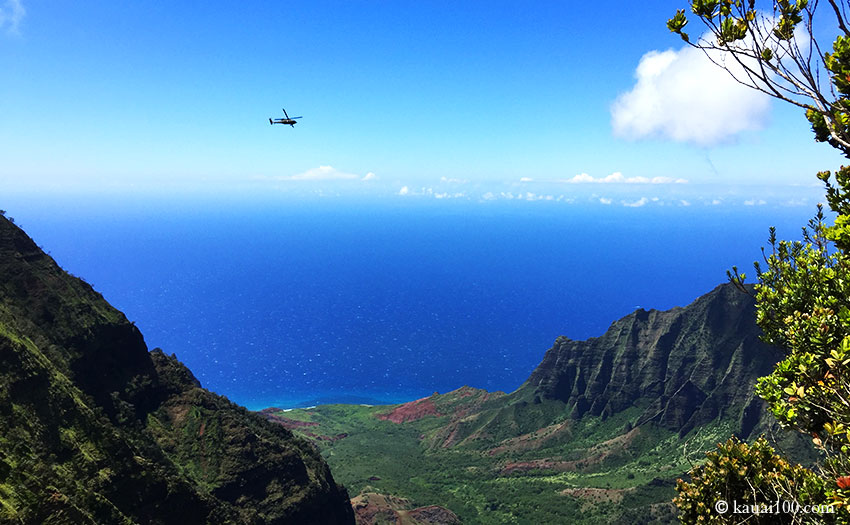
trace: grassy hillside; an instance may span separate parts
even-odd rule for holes
[[[65,273],[9,220],[0,216],[0,523],[106,524],[155,523],[167,524],[224,523],[353,523],[354,517],[346,491],[335,483],[325,462],[311,445],[284,429],[202,388],[189,369],[160,351],[148,352],[139,330],[83,281]]]
[[[447,394],[425,398],[437,407],[437,413],[397,422],[387,419],[408,405],[380,406],[329,405],[288,411],[266,410],[264,414],[317,443],[336,477],[354,492],[370,492],[407,497],[417,506],[440,505],[452,510],[466,523],[608,523],[615,519],[625,522],[674,521],[672,500],[674,481],[706,450],[730,434],[732,426],[716,425],[706,428],[686,444],[676,433],[652,424],[628,430],[629,420],[637,414],[626,412],[602,422],[599,418],[549,420],[552,424],[537,426],[548,414],[565,412],[563,402],[549,401],[508,410],[474,404],[487,393],[466,388]],[[503,429],[504,435],[471,432],[461,440],[455,430],[473,420]]]
[[[660,523],[676,521],[672,501],[675,482],[719,442],[734,434],[746,439],[767,431],[782,449],[791,447],[798,457],[811,459],[811,446],[796,435],[780,431],[753,392],[756,378],[769,372],[780,353],[761,342],[755,322],[752,297],[725,284],[686,306],[667,311],[639,310],[613,323],[604,335],[582,342],[559,337],[527,382],[511,394],[487,392],[466,387],[401,405],[385,406],[330,405],[292,411],[266,409],[264,416],[317,443],[337,478],[355,492],[381,494],[407,498],[415,505],[443,505],[468,523]]]

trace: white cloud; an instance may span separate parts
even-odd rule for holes
[[[306,171],[292,176],[285,176],[271,177],[275,180],[310,181],[345,180],[356,180],[354,179],[369,180],[376,176],[371,172],[363,177],[354,174],[343,172],[331,166],[320,166],[317,168],[313,168]]]
[[[567,198],[563,195],[556,196],[551,194],[540,194],[531,192],[519,193],[515,194],[511,192],[501,192],[497,194],[489,191],[479,196],[480,201],[493,201],[501,199],[509,200],[541,201],[574,203],[576,199],[573,197]],[[439,195],[435,194],[435,197],[442,198],[469,198],[470,196],[464,192],[459,192],[454,194],[444,193]]]
[[[649,183],[654,184],[672,184],[670,183],[679,184],[683,184],[688,183],[688,179],[678,178],[674,179],[670,177],[657,176],[650,179]]]
[[[659,176],[651,178],[639,176],[633,177],[625,177],[621,172],[615,172],[604,177],[596,178],[585,173],[578,174],[568,179],[562,179],[558,181],[571,184],[592,183],[608,183],[631,184],[683,184],[689,182],[683,178],[674,179],[670,177],[663,177]]]
[[[520,182],[533,182],[534,180],[533,178],[529,177],[521,177],[520,180]]]
[[[616,99],[611,108],[614,135],[632,139],[659,137],[706,146],[731,141],[740,132],[762,128],[768,116],[770,97],[737,83],[727,71],[711,62],[701,51],[690,47],[685,47],[680,50],[652,51],[642,57],[635,73],[637,81],[633,88]],[[721,55],[713,55],[717,61],[722,61]],[[724,63],[733,68],[732,59]]]
[[[440,193],[434,193],[433,196],[438,199],[450,199],[463,198],[467,195],[463,192],[450,193],[446,192],[442,192]]]
[[[465,184],[469,182],[469,181],[465,179],[453,178],[448,178],[444,176],[442,176],[440,180],[440,181],[445,183],[460,184]]]
[[[753,199],[749,199],[751,200],[745,200],[743,204],[747,206],[764,205],[766,204],[766,201],[762,199],[757,199],[759,200]]]
[[[377,179],[377,175],[376,174],[372,172],[368,172],[365,176],[363,176],[361,180],[364,181],[368,181]]]
[[[581,173],[569,179],[564,180],[563,182],[574,183],[587,183],[598,182],[602,179],[595,179],[591,176],[585,173]]]
[[[530,192],[526,192],[525,196],[521,196],[518,198],[523,198],[528,201],[532,201],[545,200],[550,201],[554,200],[554,196],[548,195],[537,194]]]
[[[680,202],[681,206],[685,206],[686,207],[691,205],[691,203],[689,201],[685,200],[680,200]]]
[[[0,30],[4,29],[9,34],[17,34],[19,31],[19,25],[26,13],[26,11],[20,0],[6,0],[0,8]]]
[[[608,198],[600,197],[599,200],[600,203],[605,205],[609,205],[612,203],[612,199]]]
[[[398,195],[403,196],[432,196],[437,199],[460,198],[466,197],[468,195],[463,192],[457,192],[453,193],[436,191],[430,187],[422,187],[418,189],[412,189],[408,186],[404,185],[398,192]]]
[[[621,201],[623,205],[623,206],[630,207],[640,207],[646,205],[649,201],[650,200],[645,197],[643,197],[637,201],[631,202]]]

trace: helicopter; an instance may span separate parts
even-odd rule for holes
[[[294,126],[296,123],[296,119],[302,118],[301,116],[295,117],[290,118],[284,109],[282,109],[286,118],[281,118],[275,119],[269,118],[270,125],[277,124],[287,124],[294,128]]]

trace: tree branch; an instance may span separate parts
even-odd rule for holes
[[[832,7],[835,13],[839,28],[843,31],[846,36],[850,36],[850,31],[845,24],[841,11],[838,6],[834,0],[827,0]]]

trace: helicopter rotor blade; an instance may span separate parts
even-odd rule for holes
[[[289,119],[288,115],[285,110],[285,109],[282,108],[282,110],[284,113],[287,119]]]

